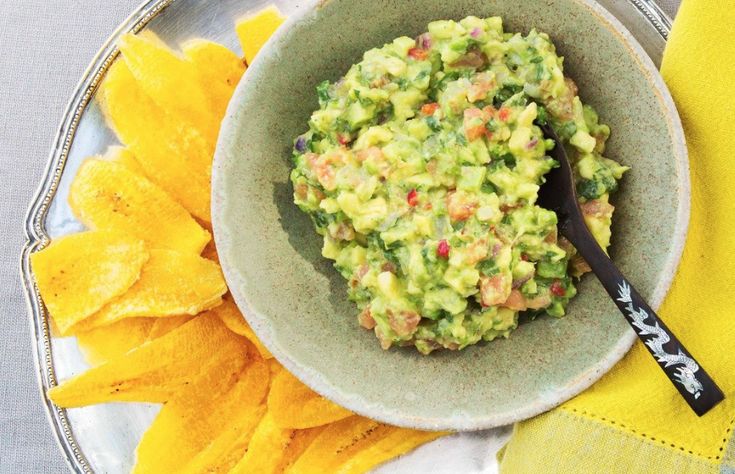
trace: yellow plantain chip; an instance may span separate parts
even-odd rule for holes
[[[327,425],[303,430],[296,430],[290,443],[284,451],[283,457],[279,466],[276,470],[277,473],[287,472],[296,461],[318,436],[320,435]]]
[[[278,9],[275,5],[270,5],[251,16],[245,17],[239,20],[236,25],[236,31],[240,41],[244,56],[248,64],[251,64],[256,55],[261,48],[284,21],[285,19]]]
[[[216,473],[229,473],[246,452],[254,430],[266,411],[266,407],[262,405],[254,409],[242,412],[249,417],[243,428],[236,430],[228,430],[217,438],[191,460],[181,472],[185,474]]]
[[[152,33],[143,35],[125,34],[120,38],[118,45],[126,64],[144,92],[161,108],[180,120],[196,128],[209,142],[212,152],[217,136],[221,117],[216,116],[209,102],[196,67],[189,61],[179,56]]]
[[[383,463],[411,451],[421,445],[448,434],[441,432],[427,432],[400,428],[384,425],[390,434],[358,452],[334,470],[334,474],[361,474],[369,471]]]
[[[185,315],[181,316],[177,316],[162,318],[150,318],[153,322],[147,337],[150,341],[151,340],[161,337],[175,329],[190,321],[194,316]]]
[[[125,232],[144,240],[150,248],[165,248],[198,255],[211,239],[209,232],[202,228],[192,217],[187,210],[174,200],[160,188],[143,176],[136,173],[122,163],[88,158],[81,166],[70,188],[69,203],[77,218],[88,227],[95,229],[107,229]]]
[[[263,345],[257,337],[234,302],[230,297],[226,297],[221,305],[214,310],[220,317],[226,326],[235,333],[245,337],[255,346],[263,359],[269,359],[273,358],[272,354]]]
[[[235,89],[246,69],[245,62],[234,53],[223,45],[202,39],[194,39],[183,44],[182,49],[185,57],[195,65],[205,94],[209,102],[209,106],[215,116],[221,120],[225,115],[230,100]]]
[[[75,233],[55,240],[46,248],[31,255],[30,260],[33,273],[41,295],[50,315],[62,335],[67,335],[71,327],[93,314],[109,302],[130,289],[140,277],[144,265],[150,258],[143,241],[127,234],[109,231]]]
[[[93,315],[77,325],[73,330],[84,330],[109,324],[125,318],[146,316],[153,317],[170,317],[184,315],[194,315],[221,304],[223,294],[227,293],[227,287],[219,265],[197,255],[166,250],[150,250],[150,260],[143,267],[139,280],[124,294],[109,303]]]
[[[78,343],[87,363],[93,366],[99,365],[123,355],[147,341],[151,330],[158,318],[130,318],[122,320],[110,325],[75,334]]]
[[[147,176],[196,217],[206,222],[210,222],[210,188],[209,181],[212,160],[211,147],[197,130],[185,124],[161,108],[145,93],[128,68],[126,62],[119,60],[110,67],[98,93],[100,104],[110,127],[134,155]]]
[[[268,411],[258,425],[253,434],[246,452],[242,458],[230,472],[232,474],[244,474],[248,473],[269,474],[277,473],[279,468],[284,462],[286,450],[294,438],[295,430],[280,428],[273,419],[271,410]]]
[[[246,452],[254,431],[266,412],[265,404],[251,409],[238,411],[234,423],[214,440],[202,451],[197,454],[181,472],[187,474],[214,473],[228,473],[238,462]]]
[[[352,416],[353,413],[326,399],[310,389],[286,370],[281,370],[273,379],[268,399],[268,405],[273,414],[274,422],[283,428],[304,429],[324,425]]]
[[[214,386],[220,383],[231,383],[233,376],[239,374],[248,361],[247,348],[243,338],[234,334],[224,326],[216,315],[207,312],[162,337],[149,342],[107,363],[89,370],[49,390],[48,396],[58,407],[77,407],[114,401],[151,402],[164,403],[190,385],[204,382]],[[267,370],[264,376],[267,383],[268,377]]]
[[[395,427],[376,422],[359,416],[354,416],[334,423],[325,427],[321,433],[316,437],[287,472],[294,474],[314,474],[326,472],[345,474],[354,474],[366,472],[383,462],[410,451],[422,444],[447,434],[442,432],[426,432]]]
[[[110,146],[102,158],[102,159],[122,164],[132,172],[145,177],[145,171],[130,150],[121,146]]]
[[[243,433],[252,432],[263,414],[262,402],[268,388],[268,369],[263,361],[254,361],[242,370],[240,370],[235,379],[224,385],[215,382],[214,386],[201,382],[182,391],[164,406],[152,425],[143,436],[137,450],[137,460],[133,472],[141,474],[146,473],[156,474],[182,471],[199,454],[208,450],[213,441],[223,439],[222,444],[227,445],[229,441],[238,440]],[[221,378],[225,373],[213,373],[214,378]]]
[[[327,472],[331,473],[361,450],[389,435],[389,427],[378,422],[359,416],[353,416],[328,425],[312,442],[287,472],[297,474],[319,474]]]

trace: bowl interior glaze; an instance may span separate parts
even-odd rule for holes
[[[416,36],[434,19],[502,15],[506,31],[526,32],[534,27],[548,33],[565,59],[565,72],[578,83],[582,100],[594,106],[613,131],[606,155],[632,167],[612,201],[616,206],[611,253],[616,263],[656,308],[668,289],[683,246],[689,207],[687,158],[681,126],[672,101],[655,67],[625,28],[600,7],[585,0],[451,0],[334,0],[315,3],[290,19],[261,52],[244,77],[230,105],[219,140],[213,173],[213,225],[221,262],[234,297],[259,337],[285,366],[316,391],[358,413],[392,424],[427,429],[477,430],[514,422],[548,410],[584,390],[620,359],[636,337],[592,275],[581,279],[578,294],[561,320],[545,316],[521,325],[509,339],[480,344],[460,352],[439,352],[425,358],[412,349],[381,350],[373,334],[358,327],[355,305],[346,298],[346,283],[320,254],[320,240],[306,216],[293,203],[289,177],[292,140],[305,130],[310,113],[318,107],[315,86],[324,79],[337,80],[365,51],[403,35]]]

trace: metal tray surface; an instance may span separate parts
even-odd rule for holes
[[[20,268],[26,296],[40,394],[55,436],[71,471],[77,473],[125,473],[130,471],[135,462],[135,449],[141,436],[159,411],[158,405],[115,403],[68,410],[57,409],[46,397],[46,391],[59,381],[88,369],[74,338],[59,338],[52,335],[48,319],[30,269],[29,255],[47,245],[54,238],[83,230],[83,226],[75,219],[67,203],[68,188],[80,164],[86,157],[101,153],[117,141],[106,125],[94,98],[97,87],[117,55],[116,40],[123,33],[150,28],[172,45],[193,37],[201,37],[220,42],[236,51],[239,47],[234,28],[237,19],[274,2],[287,15],[299,9],[301,2],[284,0],[154,0],[144,3],[113,33],[90,64],[71,99],[53,143],[45,175],[31,204],[25,222],[26,243],[21,251]],[[481,432],[459,434],[438,440],[376,470],[381,473],[423,472],[440,473],[497,473],[495,455],[510,434],[510,426]],[[597,0],[600,4],[620,20],[637,39],[657,66],[660,62],[672,22],[652,0]]]

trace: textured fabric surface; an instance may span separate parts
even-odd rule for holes
[[[532,472],[550,464],[562,472],[729,472],[733,470],[733,426],[735,422],[735,359],[730,348],[735,341],[735,321],[732,317],[735,255],[732,250],[735,215],[732,211],[735,200],[733,161],[734,138],[727,119],[735,116],[735,98],[731,91],[731,79],[735,71],[735,64],[722,59],[735,57],[735,44],[731,39],[735,13],[735,0],[683,0],[665,52],[661,70],[679,110],[688,143],[692,187],[690,228],[682,260],[672,287],[660,311],[661,316],[704,366],[722,389],[726,398],[703,417],[697,417],[685,404],[641,343],[637,343],[628,355],[594,386],[559,408],[541,417],[519,424],[504,452],[501,468],[508,472]],[[615,462],[603,453],[616,453]]]
[[[18,256],[22,243],[22,221],[35,188],[43,173],[53,139],[67,102],[76,84],[97,50],[115,28],[143,0],[1,0],[0,5],[0,151],[0,225],[2,229],[0,244],[0,395],[0,473],[60,473],[68,471],[52,436],[42,408],[33,365],[28,322],[18,274]],[[678,0],[661,0],[661,4],[668,14],[673,16]]]
[[[33,365],[27,312],[18,274],[24,215],[45,167],[52,142],[68,100],[81,76],[97,50],[110,34],[142,0],[2,0],[0,4],[0,189],[0,283],[0,339],[0,473],[62,473],[68,470],[52,435],[42,408]]]
[[[607,421],[589,418],[570,411],[557,409],[515,426],[510,443],[502,449],[501,474],[523,474],[528,473],[561,474],[578,473],[633,474],[670,473],[715,474],[721,471],[718,461],[710,460],[679,451],[669,446],[662,446],[660,441],[632,436]]]

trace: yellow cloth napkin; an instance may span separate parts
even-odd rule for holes
[[[723,389],[727,398],[701,419],[691,411],[639,341],[627,356],[608,374],[590,389],[555,410],[517,425],[510,441],[499,455],[502,473],[682,473],[735,473],[735,437],[733,431],[735,420],[735,90],[735,0],[684,0],[675,22],[665,53],[661,70],[676,103],[684,126],[689,152],[692,186],[692,213],[685,251],[673,285],[660,311],[661,316]]]

